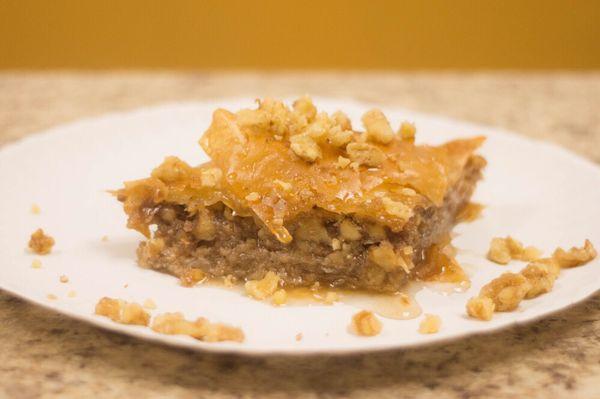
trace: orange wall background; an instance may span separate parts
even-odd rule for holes
[[[600,69],[600,1],[592,0],[539,0],[505,1],[479,0],[416,1],[352,0],[296,1],[274,0],[237,1],[79,0],[0,0],[0,69],[97,68],[215,68],[234,69],[241,68],[264,69],[287,68],[420,69]]]

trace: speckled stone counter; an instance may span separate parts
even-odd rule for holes
[[[0,291],[0,397],[15,398],[59,397],[162,398],[247,398],[328,398],[338,397],[383,398],[546,398],[551,397],[600,398],[600,295],[533,324],[431,347],[348,357],[253,358],[192,353],[106,332],[33,305]],[[0,144],[76,118],[164,102],[240,95],[275,96],[303,94],[350,97],[500,126],[562,145],[596,162],[600,162],[600,74],[479,74],[243,73],[112,73],[48,73],[40,74],[0,73]]]

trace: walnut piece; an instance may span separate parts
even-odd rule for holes
[[[313,103],[311,98],[306,95],[294,101],[293,106],[294,110],[300,114],[304,115],[308,121],[312,121],[317,115],[317,110]]]
[[[586,239],[583,247],[573,247],[567,251],[561,248],[556,249],[553,254],[553,258],[561,268],[568,268],[582,265],[587,263],[592,260],[597,256],[597,252],[590,241]]]
[[[474,318],[486,321],[488,321],[492,319],[495,308],[495,304],[493,300],[487,297],[482,297],[480,296],[471,298],[467,303],[466,307],[468,315]]]
[[[45,255],[50,253],[55,243],[54,238],[50,236],[45,234],[41,228],[38,228],[31,236],[28,245],[32,252],[41,255]]]
[[[298,134],[290,137],[290,147],[295,154],[299,157],[306,161],[310,162],[314,162],[318,159],[322,157],[322,153],[320,147],[314,140],[311,136],[302,134]]]
[[[415,137],[416,133],[416,128],[414,124],[407,122],[402,122],[399,128],[398,134],[401,138],[403,141],[414,142]]]
[[[277,289],[273,294],[271,300],[273,304],[279,306],[285,304],[287,301],[287,292],[283,289]]]
[[[191,287],[199,283],[204,281],[206,278],[206,274],[201,270],[197,268],[190,268],[185,271],[179,276],[180,280],[180,284],[185,287]]]
[[[146,326],[149,324],[150,316],[142,307],[142,306],[136,303],[130,303],[120,299],[116,299],[107,297],[103,297],[96,305],[95,310],[95,314],[107,317],[118,323],[124,324],[141,325]]]
[[[377,317],[370,311],[363,310],[354,315],[352,319],[351,326],[351,331],[360,336],[373,336],[377,335],[381,332],[382,328],[382,324]]]
[[[413,214],[412,209],[403,203],[398,201],[395,201],[387,197],[383,197],[382,200],[386,212],[401,219],[407,220],[411,218]]]
[[[222,171],[218,168],[209,168],[201,170],[201,182],[203,186],[208,187],[215,187],[222,178]]]
[[[340,224],[340,233],[343,239],[347,241],[356,241],[361,239],[362,235],[358,227],[352,221],[348,219],[344,219]]]
[[[489,283],[482,287],[479,296],[487,297],[494,301],[495,307],[495,311],[511,311],[517,308],[519,304],[524,298],[531,287],[529,282],[524,276],[514,273],[505,273],[494,279]]]
[[[528,299],[533,298],[545,293],[550,292],[558,275],[548,264],[531,262],[519,273],[526,278],[530,286],[525,296]]]
[[[195,321],[187,321],[181,313],[166,313],[157,316],[154,318],[151,329],[159,333],[171,335],[188,335],[196,339],[208,342],[216,342],[225,341],[244,342],[244,332],[239,328],[217,323],[212,323],[204,318],[199,318]]]
[[[496,237],[491,240],[490,247],[487,256],[488,259],[499,264],[506,264],[513,260],[532,261],[539,258],[541,255],[541,251],[533,246],[526,247],[519,241],[509,236],[505,238]]]
[[[386,158],[386,156],[383,151],[374,145],[367,143],[350,142],[346,147],[346,151],[351,161],[355,162],[360,165],[364,165],[370,167],[378,167],[382,165]]]
[[[247,294],[255,299],[262,300],[271,296],[276,292],[279,286],[280,282],[280,278],[277,274],[272,271],[268,271],[262,280],[250,280],[245,283],[245,289]]]
[[[394,133],[385,115],[378,109],[373,109],[366,112],[362,117],[362,121],[365,128],[368,140],[384,144],[390,143],[394,137]]]

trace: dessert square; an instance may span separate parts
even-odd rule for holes
[[[128,217],[128,226],[141,232],[146,238],[137,249],[138,261],[141,266],[167,272],[184,279],[194,275],[211,278],[231,276],[238,281],[260,280],[270,272],[276,273],[284,287],[310,287],[317,283],[324,287],[367,290],[379,292],[395,292],[408,281],[423,275],[429,248],[446,242],[459,214],[467,205],[486,163],[476,152],[484,137],[452,141],[439,146],[415,145],[415,126],[404,122],[395,132],[381,111],[371,109],[361,118],[366,131],[354,130],[348,117],[340,111],[330,114],[318,111],[308,97],[302,97],[289,107],[282,102],[270,99],[259,101],[257,109],[244,109],[235,113],[222,109],[214,111],[212,123],[199,142],[212,161],[193,167],[174,157],[169,157],[145,179],[127,182],[116,194]]]

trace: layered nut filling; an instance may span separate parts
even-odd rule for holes
[[[292,107],[271,99],[259,101],[257,109],[246,109],[234,113],[221,109],[214,111],[212,123],[199,142],[212,161],[193,167],[174,157],[169,157],[146,179],[128,182],[116,193],[128,216],[128,226],[143,233],[147,239],[138,247],[138,259],[141,266],[168,272],[188,282],[207,277],[224,277],[240,281],[261,279],[269,272],[276,273],[284,287],[312,286],[316,283],[329,287],[394,292],[409,280],[422,275],[428,249],[446,240],[459,215],[466,208],[486,161],[474,153],[484,140],[480,137],[454,141],[438,146],[415,145],[415,126],[403,122],[396,132],[380,110],[370,110],[362,116],[365,131],[354,130],[348,117],[340,111],[330,114],[317,111],[308,97],[295,101]]]

